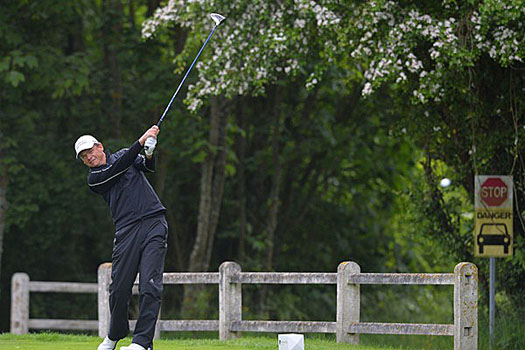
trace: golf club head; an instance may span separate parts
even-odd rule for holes
[[[226,18],[223,16],[217,13],[211,13],[210,16],[215,23],[215,26],[217,26],[221,24]]]

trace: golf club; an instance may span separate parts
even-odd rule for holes
[[[200,55],[206,45],[212,36],[215,30],[225,19],[225,17],[217,13],[211,13],[210,16],[215,23],[215,25],[209,35],[207,39],[199,51],[197,55],[193,61],[191,65],[185,74],[183,78],[175,92],[166,108],[163,113],[157,125],[159,128],[163,120],[171,105],[178,93],[185,81],[189,73],[193,67]]]

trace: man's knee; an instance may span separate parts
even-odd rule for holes
[[[115,288],[110,288],[110,293],[109,298],[111,303],[118,301],[123,301],[127,302],[131,297],[131,293],[132,291],[131,289]]]
[[[139,288],[139,294],[144,297],[153,297],[154,299],[158,299],[159,301],[162,299],[163,287],[163,283],[161,279],[157,279],[151,278],[150,280],[145,283],[141,284]]]

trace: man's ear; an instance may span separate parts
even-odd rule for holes
[[[101,143],[99,143],[98,142],[97,147],[99,147],[102,152],[104,149],[103,144]]]

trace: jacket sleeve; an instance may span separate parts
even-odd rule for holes
[[[107,191],[117,182],[121,175],[125,173],[134,163],[142,147],[138,141],[135,141],[128,150],[123,150],[121,155],[113,162],[105,165],[99,169],[95,170],[91,170],[88,176],[88,184],[91,190],[100,194]]]
[[[143,155],[139,155],[136,159],[134,163],[134,166],[139,170],[145,172],[154,172],[155,170],[155,158],[153,155],[152,157],[148,159],[147,157]]]

